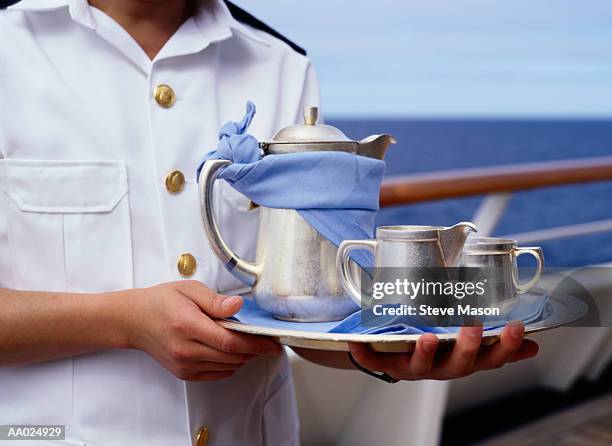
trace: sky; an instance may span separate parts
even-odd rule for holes
[[[477,117],[612,118],[612,2],[608,0],[348,0],[233,0],[238,4],[307,50],[320,78],[323,110],[327,117]]]

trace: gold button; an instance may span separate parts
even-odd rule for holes
[[[202,427],[204,428],[201,428],[196,437],[196,439],[195,446],[206,446],[208,442],[209,435],[209,431],[207,427]]]
[[[156,101],[161,107],[168,108],[172,107],[174,105],[176,97],[174,92],[170,86],[164,84],[160,84],[155,88],[154,92],[154,96]]]
[[[178,170],[171,170],[167,175],[165,179],[165,184],[168,191],[172,193],[177,193],[183,190],[185,182],[185,178],[183,173]]]
[[[195,271],[197,266],[195,257],[189,253],[185,253],[180,256],[177,264],[178,270],[182,276],[187,277],[191,276]]]

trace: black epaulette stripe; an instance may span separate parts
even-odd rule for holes
[[[14,4],[18,3],[21,0],[0,0],[0,9],[5,9]]]
[[[291,41],[249,13],[229,1],[225,0],[225,2],[232,16],[238,21],[253,27],[254,28],[265,32],[279,39],[289,45],[294,50],[303,55],[307,55],[306,50]]]

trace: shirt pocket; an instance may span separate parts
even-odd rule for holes
[[[133,287],[130,216],[128,198],[127,170],[124,161],[57,161],[35,160],[2,160],[0,164],[0,181],[2,190],[7,196],[6,205],[8,212],[9,265],[12,271],[13,287],[17,289],[81,292],[100,292]]]

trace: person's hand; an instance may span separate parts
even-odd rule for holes
[[[419,338],[414,352],[410,354],[382,353],[376,353],[370,350],[365,344],[355,343],[350,343],[350,350],[353,357],[358,363],[369,370],[383,372],[398,380],[414,380],[427,379],[444,380],[464,377],[478,371],[498,368],[509,362],[514,362],[535,356],[538,351],[538,345],[533,341],[523,339],[524,331],[524,326],[521,321],[509,323],[504,329],[499,341],[489,346],[482,346],[482,327],[462,327],[452,351],[436,353],[439,339],[433,334],[424,334]]]
[[[216,323],[213,319],[232,316],[239,311],[243,302],[240,296],[224,296],[216,293],[197,281],[178,281],[159,285],[150,288],[131,290],[129,294],[128,319],[130,347],[142,350],[148,353],[177,377],[184,380],[202,381],[217,380],[229,377],[250,359],[258,355],[279,355],[282,350],[277,343],[262,337],[227,330]]]

